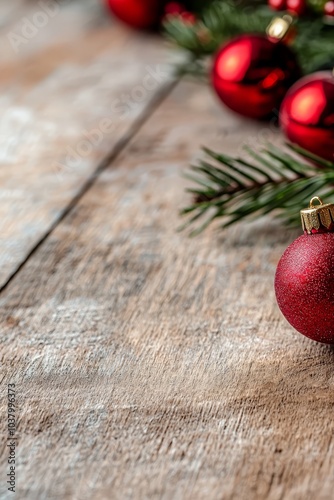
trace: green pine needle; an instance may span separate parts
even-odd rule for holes
[[[192,63],[188,68],[192,71],[197,70],[200,75],[207,72],[203,59],[207,56],[215,53],[222,44],[233,37],[245,33],[265,33],[267,27],[275,14],[271,9],[254,1],[242,6],[238,5],[231,0],[215,0],[205,9],[200,19],[194,24],[183,21],[181,17],[171,16],[165,24],[166,36],[176,45],[189,52],[192,58],[200,61],[195,67]],[[291,46],[295,52],[305,74],[312,72],[323,64],[327,64],[333,60],[334,48],[334,27],[324,24],[322,17],[315,18],[314,17],[295,19],[296,34]]]
[[[180,215],[187,216],[187,220],[182,228],[191,227],[191,235],[195,235],[203,231],[214,219],[223,218],[223,228],[245,219],[256,218],[271,213],[282,218],[287,225],[294,226],[299,220],[299,212],[301,208],[307,207],[310,199],[315,196],[334,197],[334,163],[323,160],[295,145],[289,145],[292,153],[270,146],[259,153],[248,149],[248,159],[219,154],[205,147],[206,159],[191,167],[192,174],[187,176],[196,186],[187,190],[193,195],[193,203],[182,210]],[[295,153],[301,154],[311,162],[299,159]],[[199,220],[204,221],[198,226]]]

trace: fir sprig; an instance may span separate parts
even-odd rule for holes
[[[200,60],[216,52],[221,45],[226,41],[237,35],[245,33],[265,33],[267,27],[275,14],[272,10],[265,6],[252,2],[243,6],[237,5],[231,0],[217,0],[209,4],[195,24],[184,21],[181,16],[172,16],[165,24],[166,36],[181,48],[189,52],[192,58],[196,58]],[[291,44],[305,74],[312,72],[320,66],[327,63],[333,59],[334,49],[334,27],[324,24],[323,19],[311,17],[295,19],[296,34]]]
[[[181,16],[171,16],[165,24],[166,33],[168,38],[174,42],[180,47],[190,52],[195,56],[200,57],[214,53],[218,48],[222,42],[236,35],[248,32],[264,32],[272,18],[272,12],[264,6],[249,6],[238,7],[233,3],[229,1],[215,1],[204,10],[201,16],[195,24],[191,24],[183,19]]]
[[[195,186],[187,190],[193,195],[193,201],[191,205],[181,211],[181,215],[188,216],[186,224],[182,227],[191,227],[191,235],[195,235],[202,231],[214,220],[218,218],[223,218],[223,227],[231,225],[243,219],[262,216],[272,212],[277,216],[281,217],[287,225],[295,225],[299,219],[299,213],[300,209],[307,206],[311,196],[318,195],[328,197],[334,196],[334,163],[323,160],[296,146],[290,145],[291,152],[281,150],[271,145],[259,153],[248,149],[248,158],[233,157],[223,154],[219,154],[207,148],[203,149],[207,157],[191,167],[192,173],[186,176],[194,182]],[[299,153],[312,161],[300,160],[295,153]],[[197,225],[200,220],[201,224]]]

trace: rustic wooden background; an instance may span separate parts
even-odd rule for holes
[[[9,33],[20,33],[25,18],[31,20],[41,6],[32,0],[15,0],[0,3],[0,87],[1,133],[0,172],[1,402],[1,499],[13,498],[6,485],[7,461],[6,437],[7,383],[17,384],[18,454],[16,499],[192,499],[331,499],[334,487],[333,426],[334,392],[334,357],[332,348],[316,344],[296,334],[282,318],[274,301],[273,280],[276,264],[285,247],[295,236],[268,219],[221,232],[216,225],[194,240],[175,230],[179,224],[178,210],[188,202],[182,174],[204,144],[235,154],[245,143],[258,144],[264,139],[282,141],[277,132],[245,120],[222,108],[207,87],[191,81],[173,81],[171,63],[177,57],[161,38],[131,32],[108,17],[97,0],[62,1],[56,15],[15,53],[9,41]],[[113,120],[107,133],[97,134],[104,119]],[[96,142],[91,148],[83,145],[87,137]],[[155,80],[147,76],[159,71]]]

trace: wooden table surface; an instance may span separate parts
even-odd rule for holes
[[[41,4],[33,1],[15,0],[0,4],[0,107],[1,111],[0,226],[1,389],[1,499],[192,499],[333,499],[334,478],[333,467],[334,350],[311,342],[294,332],[277,311],[272,280],[279,257],[295,235],[269,219],[221,231],[217,224],[195,239],[177,231],[180,210],[189,200],[183,175],[203,144],[236,154],[244,144],[258,145],[264,138],[282,142],[282,138],[270,128],[240,118],[223,108],[204,84],[172,79],[172,61],[179,59],[160,37],[131,32],[108,17],[97,0],[58,1],[56,13],[49,16],[45,25],[14,49],[12,33],[21,35],[26,18],[34,23]],[[15,384],[17,430],[16,495],[7,490],[7,384]]]

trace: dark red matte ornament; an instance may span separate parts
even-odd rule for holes
[[[309,338],[322,343],[334,344],[334,216],[334,205],[330,204],[324,205],[320,199],[316,198],[320,205],[313,205],[314,198],[311,200],[310,207],[302,212],[304,234],[295,240],[287,249],[280,260],[277,269],[275,279],[275,289],[277,301],[281,311],[289,323],[299,332]]]
[[[280,122],[283,130],[291,142],[295,143],[307,150],[327,160],[334,162],[334,79],[333,74],[329,71],[312,74],[302,79],[293,86],[287,94],[282,104],[280,115]]]
[[[296,80],[302,75],[294,53],[281,41],[272,41],[268,37],[259,35],[243,35],[227,43],[218,53],[215,59],[212,74],[213,87],[224,104],[234,111],[248,117],[256,119],[264,119],[270,117],[273,112],[278,109],[287,91]]]

